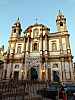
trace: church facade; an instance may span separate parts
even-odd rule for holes
[[[70,43],[69,38],[70,35],[67,29],[66,19],[64,15],[60,12],[59,12],[56,19],[57,32],[51,33],[49,28],[46,26],[42,24],[34,23],[36,24],[32,25],[25,29],[24,34],[24,36],[21,36],[22,31],[21,26],[19,19],[16,22],[12,27],[11,35],[8,42],[9,46],[8,47],[7,55],[5,55],[4,60],[4,71],[3,78],[9,79],[12,78],[22,79],[27,80],[25,79],[34,80],[40,80],[59,81],[63,82],[64,81],[72,81],[74,80],[73,71],[73,57],[71,51]]]

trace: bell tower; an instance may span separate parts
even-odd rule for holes
[[[13,24],[11,34],[9,41],[9,47],[11,50],[9,51],[12,51],[12,53],[15,47],[16,42],[21,35],[21,30],[22,32],[21,27],[21,25],[19,19],[19,17],[16,22]]]
[[[59,12],[56,19],[57,31],[60,32],[67,31],[66,20],[66,19],[61,11],[59,9]]]
[[[15,34],[18,38],[21,34],[21,30],[22,32],[21,27],[21,25],[19,19],[19,17],[12,27],[12,33],[13,37]]]

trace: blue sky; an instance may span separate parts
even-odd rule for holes
[[[59,9],[63,11],[64,14],[67,19],[67,24],[68,30],[70,34],[70,40],[72,51],[73,56],[75,56],[75,51],[74,53],[75,49],[74,43],[75,41],[74,42],[75,30],[75,0],[0,0],[0,44],[4,44],[5,48],[7,48],[8,42],[9,37],[11,32],[11,27],[13,24],[17,19],[17,17],[20,17],[20,19],[22,26],[23,32],[27,26],[35,23],[35,17],[39,18],[38,19],[38,23],[41,23],[46,25],[50,27],[51,32],[55,32],[57,30],[56,25],[56,17],[58,13]]]

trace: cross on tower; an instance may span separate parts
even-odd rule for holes
[[[37,25],[37,23],[38,18],[37,17],[35,19]]]
[[[19,22],[19,16],[17,19],[17,22]]]

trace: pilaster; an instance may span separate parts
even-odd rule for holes
[[[65,65],[64,58],[61,58],[61,75],[62,79],[61,77],[62,80],[60,81],[65,81]]]
[[[74,79],[73,72],[73,66],[72,62],[73,64],[71,57],[69,57],[69,63],[70,71],[71,81],[75,80]]]

